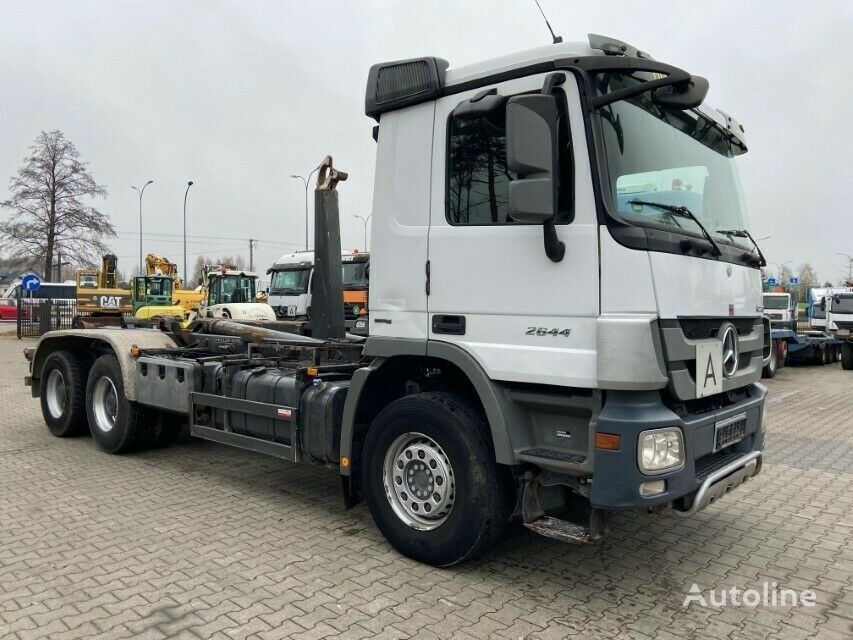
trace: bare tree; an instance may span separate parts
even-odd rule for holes
[[[229,255],[217,257],[208,257],[200,254],[194,263],[191,282],[185,284],[188,286],[197,286],[201,284],[204,278],[206,267],[223,265],[229,268],[236,269],[246,269],[246,262],[242,255],[237,254],[233,256]]]
[[[782,264],[780,271],[779,276],[780,285],[786,290],[788,290],[791,276],[793,275],[791,269],[786,264]]]
[[[34,268],[41,268],[43,275],[49,278],[55,263],[55,256],[61,253],[63,260],[79,265],[92,265],[107,249],[103,239],[115,237],[115,230],[108,216],[84,202],[91,198],[106,198],[107,190],[95,182],[73,143],[57,130],[41,133],[36,139],[16,176],[10,179],[10,198],[0,204],[4,208],[11,211],[11,216],[0,224],[0,245],[14,258],[21,259]]]

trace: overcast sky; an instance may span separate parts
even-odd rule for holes
[[[255,270],[263,271],[279,255],[304,245],[304,189],[290,174],[307,174],[328,152],[351,179],[341,187],[343,248],[362,245],[362,223],[351,216],[370,213],[374,164],[373,122],[363,115],[364,85],[371,63],[426,54],[444,57],[454,66],[551,42],[532,0],[355,2],[266,2],[118,1],[40,2],[5,0],[0,5],[0,201],[8,196],[8,182],[40,130],[60,129],[75,143],[97,181],[109,189],[109,197],[98,206],[111,215],[120,236],[112,245],[128,272],[138,259],[138,200],[130,185],[155,180],[144,195],[144,229],[146,249],[182,263],[181,226],[182,199],[187,179],[196,181],[189,194],[189,263],[201,254],[248,252],[248,238],[259,239]],[[556,31],[567,40],[584,40],[590,31],[615,37],[710,80],[709,103],[730,113],[745,125],[750,151],[740,162],[754,236],[773,236],[761,243],[770,261],[812,262],[821,278],[836,281],[847,262],[834,252],[853,253],[853,217],[849,187],[853,173],[853,75],[848,48],[853,28],[853,2],[657,2],[540,0]]]

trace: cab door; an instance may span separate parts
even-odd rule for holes
[[[555,92],[559,104],[560,212],[556,219],[557,237],[566,244],[563,260],[554,263],[545,253],[542,224],[521,224],[508,217],[507,195],[509,182],[514,178],[506,163],[506,104],[490,112],[471,117],[470,99],[482,100],[484,91],[507,97],[541,91],[546,74],[540,74],[441,98],[436,104],[433,147],[432,186],[428,256],[429,260],[428,331],[429,343],[448,342],[463,348],[496,380],[594,387],[596,382],[595,327],[599,310],[598,231],[578,88],[571,73]]]

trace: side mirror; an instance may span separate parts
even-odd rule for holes
[[[543,224],[546,255],[554,262],[562,261],[565,253],[565,245],[557,239],[554,218],[558,210],[558,173],[559,167],[557,113],[557,103],[554,95],[544,94],[513,96],[506,103],[507,167],[519,176],[510,182],[508,188],[508,202],[509,216],[520,222]]]
[[[557,187],[556,178],[558,155],[556,146],[557,134],[557,109],[556,98],[552,95],[517,95],[508,100],[506,109],[507,167],[519,176],[508,184],[509,215],[518,222],[541,223],[557,214]]]

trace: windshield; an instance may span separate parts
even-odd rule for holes
[[[842,297],[833,299],[831,306],[831,311],[834,313],[853,313],[853,296]]]
[[[98,287],[98,277],[95,275],[81,275],[80,277],[79,288],[91,288],[93,289]]]
[[[277,271],[273,271],[270,287],[270,294],[285,295],[299,295],[307,292],[310,278],[311,267],[300,269]]]
[[[246,303],[255,302],[256,284],[254,277],[235,275],[225,275],[220,277],[221,280],[219,290],[221,297],[213,304],[222,303]]]
[[[368,277],[368,262],[347,262],[342,264],[342,279],[343,289],[350,290],[363,290],[367,289],[369,284]]]
[[[788,309],[789,305],[787,296],[763,296],[763,304],[766,309],[784,310]]]
[[[622,218],[631,223],[701,236],[701,230],[694,220],[674,216],[654,206],[631,204],[632,199],[688,208],[718,241],[750,248],[748,240],[720,234],[721,230],[748,229],[744,200],[731,146],[727,138],[711,119],[694,111],[665,108],[653,101],[649,91],[637,97],[616,102],[599,109],[604,135],[604,151],[609,175],[608,194],[614,208]],[[596,75],[596,88],[601,95],[641,82],[645,77],[607,73]]]
[[[826,312],[825,308],[821,308],[821,302],[814,302],[812,308],[812,318],[819,319],[826,319]]]

